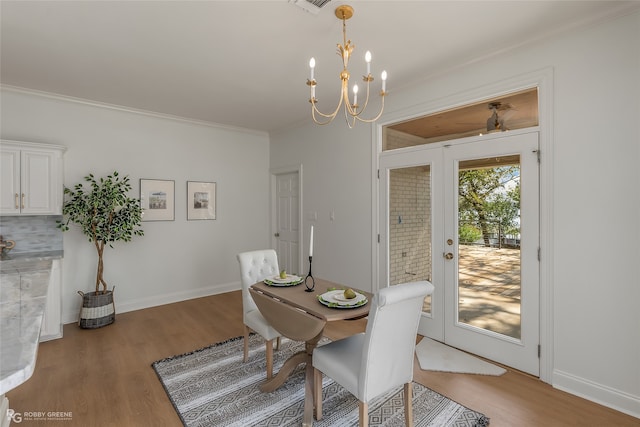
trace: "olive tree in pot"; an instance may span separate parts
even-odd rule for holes
[[[120,177],[117,171],[106,177],[97,179],[92,173],[84,178],[87,188],[80,182],[72,189],[64,187],[65,200],[62,211],[64,217],[62,221],[57,221],[57,227],[63,231],[68,231],[70,222],[79,225],[82,231],[94,245],[97,251],[98,259],[95,292],[85,293],[78,291],[83,300],[79,318],[79,326],[83,328],[98,328],[112,323],[115,319],[115,308],[113,300],[114,286],[110,291],[104,279],[104,265],[103,258],[105,247],[119,241],[128,242],[135,236],[142,236],[145,232],[140,228],[142,217],[142,209],[138,200],[127,196],[131,188],[128,176]]]

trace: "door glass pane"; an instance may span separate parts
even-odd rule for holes
[[[520,236],[520,156],[513,156],[470,160],[459,163],[458,212],[458,322],[519,339],[521,335],[521,277]]]
[[[429,165],[390,169],[389,183],[389,284],[393,285],[420,280],[432,281],[432,255],[431,244],[432,240],[431,219],[431,169]],[[431,312],[431,296],[427,296],[423,310],[426,314]]]

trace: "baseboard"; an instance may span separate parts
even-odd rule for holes
[[[558,389],[583,398],[613,409],[640,419],[640,396],[636,396],[571,374],[561,371],[555,370],[553,373],[553,386]]]
[[[39,341],[40,343],[56,339],[62,338],[63,336],[63,329],[61,325],[59,332],[54,334],[45,335],[41,335]]]
[[[177,302],[219,294],[239,290],[241,290],[241,285],[239,281],[230,283],[183,291],[168,293],[160,295],[152,295],[148,297],[127,301],[116,301],[116,313],[122,313],[143,309]],[[78,322],[79,305],[70,311],[65,311],[62,317],[64,325],[65,324]]]

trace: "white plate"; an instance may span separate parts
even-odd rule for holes
[[[366,304],[366,296],[357,292],[356,293],[356,297],[352,299],[348,299],[344,297],[344,290],[335,290],[329,291],[321,295],[319,301],[325,305],[332,305],[334,304],[340,307],[345,308],[364,305],[363,300]]]
[[[299,282],[302,278],[296,275],[291,275],[287,274],[285,279],[281,279],[279,275],[268,278],[268,280],[274,283],[278,283],[282,284],[287,283]]]

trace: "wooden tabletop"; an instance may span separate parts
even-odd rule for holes
[[[336,289],[347,289],[347,286],[321,279],[316,278],[314,291],[307,293],[304,283],[294,286],[279,287],[266,285],[263,281],[257,283],[251,286],[266,295],[276,298],[287,304],[291,305],[326,321],[331,321],[362,318],[368,315],[371,302],[373,295],[368,292],[353,288],[356,292],[363,294],[367,297],[368,301],[366,304],[355,308],[333,308],[325,306],[318,301],[318,296],[329,290]]]

